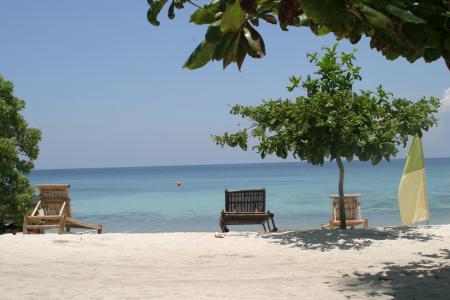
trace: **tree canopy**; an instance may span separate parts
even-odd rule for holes
[[[362,161],[370,160],[373,165],[378,164],[383,158],[389,161],[390,157],[394,157],[398,152],[397,146],[401,145],[405,146],[411,136],[417,135],[422,136],[422,132],[437,124],[436,116],[439,106],[439,100],[435,98],[422,98],[415,102],[395,97],[380,86],[374,91],[353,91],[353,83],[361,80],[360,67],[354,66],[355,53],[337,53],[337,45],[331,48],[325,48],[322,57],[317,53],[308,54],[309,59],[317,68],[315,73],[304,78],[291,76],[288,90],[292,92],[300,87],[306,95],[296,97],[295,100],[287,99],[265,100],[262,104],[254,106],[235,105],[231,110],[231,114],[240,116],[249,121],[249,125],[236,132],[214,136],[215,142],[222,147],[226,145],[247,150],[249,142],[257,143],[251,148],[263,157],[272,154],[285,159],[290,153],[295,158],[317,165],[323,165],[325,160],[336,161],[340,170],[339,187],[341,214],[341,220],[345,225],[345,209],[343,197],[344,167],[341,157],[351,162],[355,156]]]
[[[155,26],[159,26],[158,16],[165,5],[169,2],[168,17],[172,20],[175,16],[175,9],[182,9],[186,3],[199,7],[190,17],[190,21],[198,25],[208,25],[205,38],[191,54],[183,66],[189,69],[200,68],[212,60],[222,61],[224,69],[233,61],[240,69],[246,56],[261,58],[265,56],[265,45],[262,37],[256,29],[261,21],[280,26],[281,30],[288,30],[288,27],[308,27],[316,35],[324,35],[331,32],[339,39],[347,39],[355,45],[364,35],[370,38],[370,46],[378,50],[389,60],[394,60],[400,56],[404,57],[411,63],[422,57],[425,62],[432,62],[442,57],[450,70],[450,1],[446,0],[286,0],[212,0],[201,7],[190,0],[147,0],[150,7],[147,14],[148,21]]]
[[[30,208],[33,194],[34,191],[26,176],[34,167],[33,161],[37,159],[39,151],[38,144],[41,138],[41,132],[37,129],[28,127],[28,124],[20,113],[25,107],[25,102],[14,96],[13,91],[14,86],[11,82],[7,81],[0,75],[0,220],[7,218],[18,224],[22,223],[23,215],[27,213]]]

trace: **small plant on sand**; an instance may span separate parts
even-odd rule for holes
[[[4,219],[8,219],[19,225],[22,223],[24,214],[28,213],[32,205],[33,189],[26,176],[34,167],[33,161],[37,159],[38,153],[38,144],[41,138],[41,133],[38,129],[30,128],[20,112],[25,106],[25,102],[21,100],[13,95],[13,84],[5,80],[0,74],[0,223],[0,227]]]
[[[258,142],[251,148],[264,157],[269,154],[274,154],[284,159],[290,154],[295,158],[317,165],[323,165],[325,160],[336,161],[339,171],[339,181],[338,185],[341,228],[345,228],[346,221],[344,197],[344,169],[343,158],[350,162],[355,156],[362,161],[370,160],[373,165],[378,164],[383,158],[387,160],[398,153],[397,146],[401,145],[406,146],[409,138],[415,135],[422,136],[422,131],[426,131],[437,123],[436,115],[439,107],[439,100],[435,98],[423,98],[415,102],[395,97],[380,86],[374,91],[353,91],[354,83],[361,80],[360,68],[354,65],[354,53],[337,53],[337,44],[330,48],[325,47],[322,57],[317,53],[308,54],[309,61],[318,68],[313,75],[309,75],[304,78],[298,77],[290,77],[289,92],[301,87],[305,94],[292,99],[267,100],[256,106],[235,105],[231,110],[231,114],[238,115],[250,121],[249,126],[234,133],[225,133],[220,136],[213,136],[216,143],[221,146],[239,147],[246,151],[248,147],[249,137]]]

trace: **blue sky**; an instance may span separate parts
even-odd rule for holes
[[[154,27],[148,24],[146,18],[147,4],[145,0],[137,1],[99,0],[58,1],[42,0],[38,1],[2,0],[0,6],[0,31],[2,39],[0,50],[0,73],[15,84],[15,94],[28,102],[24,114],[31,126],[39,128],[43,131],[40,157],[35,165],[40,168],[104,167],[259,162],[259,155],[234,149],[221,149],[211,142],[210,134],[234,130],[240,120],[228,114],[231,103],[256,104],[262,99],[293,96],[286,91],[289,75],[308,75],[312,70],[305,57],[306,52],[314,51],[325,45],[330,46],[335,42],[334,36],[314,37],[306,28],[294,28],[287,32],[281,32],[279,27],[262,24],[259,30],[266,42],[267,56],[262,60],[245,60],[242,73],[233,65],[223,71],[220,63],[211,63],[202,69],[191,71],[181,68],[190,53],[203,38],[205,28],[188,23],[191,7],[176,12],[177,16],[173,21],[168,20],[165,11],[161,14],[161,27]],[[369,48],[367,38],[358,43],[358,63],[362,68],[363,81],[358,88],[372,89],[381,84],[397,96],[414,100],[424,96],[434,96],[442,99],[446,89],[450,88],[450,74],[442,60],[429,64],[418,62],[411,64],[402,59],[391,62]],[[450,157],[450,90],[446,90],[446,103],[440,113],[440,126],[424,136],[425,154],[429,157]],[[341,42],[341,49],[346,50],[354,47],[347,42]],[[269,158],[264,161],[280,161],[275,158]]]

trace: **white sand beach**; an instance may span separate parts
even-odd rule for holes
[[[438,226],[422,226],[415,229],[395,228],[380,228],[365,230],[331,231],[327,230],[293,231],[270,234],[233,232],[226,234],[204,233],[173,233],[78,235],[0,235],[0,299],[241,299],[380,299],[450,299],[450,225]]]

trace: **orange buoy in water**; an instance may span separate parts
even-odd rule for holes
[[[180,180],[177,180],[176,182],[176,186],[179,187],[181,187],[182,184]]]

